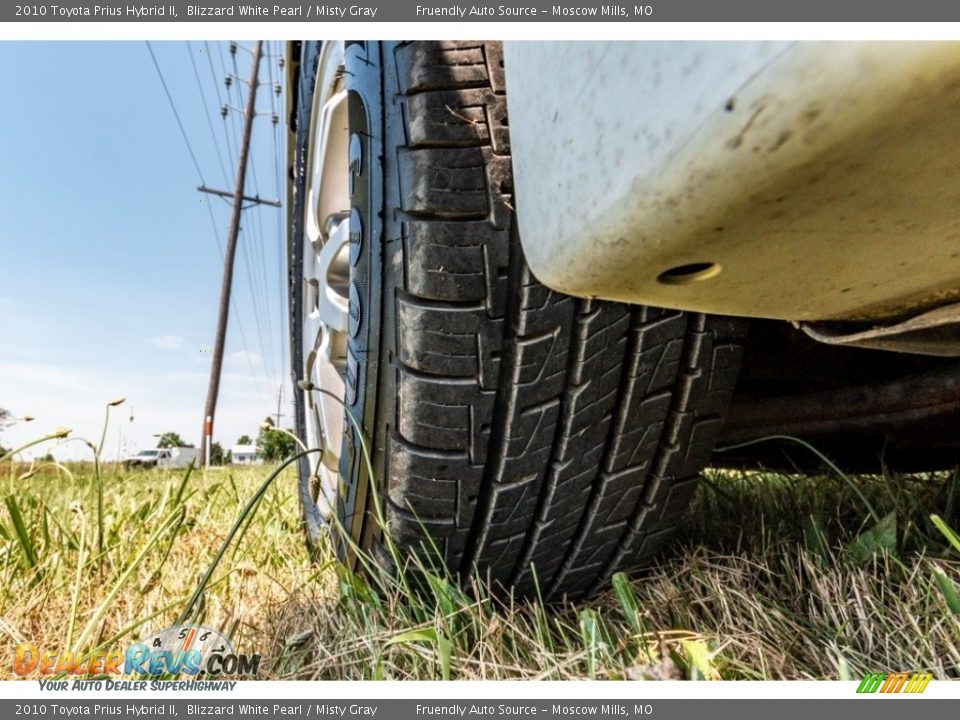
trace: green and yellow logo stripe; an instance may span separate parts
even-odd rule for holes
[[[932,673],[897,673],[891,674],[871,673],[866,675],[857,689],[857,693],[907,693],[914,694],[923,693],[932,678]]]

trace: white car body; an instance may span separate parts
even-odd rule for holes
[[[960,180],[960,43],[669,42],[507,42],[505,56],[516,199],[521,239],[531,271],[546,285],[569,294],[723,314],[807,321],[894,319],[960,299],[960,226],[957,222]]]
[[[185,468],[198,460],[199,452],[198,448],[178,447],[158,448],[141,451],[135,456],[125,461],[129,466],[156,467],[162,469],[178,469]]]

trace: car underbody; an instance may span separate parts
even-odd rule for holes
[[[738,379],[717,447],[721,448],[771,436],[792,436],[806,440],[842,468],[877,474],[884,466],[901,471],[923,471],[960,465],[960,362],[957,358],[928,356],[858,348],[841,348],[819,343],[789,323],[775,320],[751,320]],[[789,441],[758,443],[714,455],[714,463],[747,467],[765,466],[784,469],[821,467],[821,458]]]

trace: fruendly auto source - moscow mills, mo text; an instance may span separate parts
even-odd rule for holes
[[[611,5],[590,6],[532,5],[525,6],[503,5],[470,5],[431,6],[417,5],[415,9],[417,17],[447,17],[461,19],[476,17],[537,17],[541,18],[556,17],[595,17],[626,18],[649,17],[653,15],[653,5],[635,5],[631,6]]]

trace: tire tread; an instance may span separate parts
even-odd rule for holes
[[[392,270],[402,276],[390,309],[396,325],[391,367],[396,376],[396,406],[386,437],[387,527],[400,548],[436,547],[449,567],[530,593],[540,587],[548,597],[578,596],[592,591],[615,571],[642,563],[667,541],[696,484],[697,473],[708,460],[737,371],[737,324],[680,312],[569,297],[540,285],[525,264],[513,224],[508,123],[500,44],[473,42],[402,43],[383,56],[394,63],[397,102],[403,119],[403,144],[385,151],[397,157],[399,259]]]

